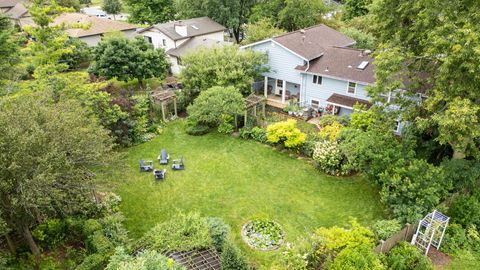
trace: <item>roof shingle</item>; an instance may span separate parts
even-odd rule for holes
[[[166,35],[173,40],[178,40],[207,34],[217,32],[224,31],[226,28],[211,19],[207,17],[200,17],[186,20],[178,21],[174,21],[161,24],[157,24],[147,28],[141,30],[140,33],[148,30],[154,28],[160,31]],[[179,34],[175,31],[175,24],[179,23],[183,24],[187,26],[187,35],[183,36]]]
[[[327,26],[321,24],[305,29],[292,32],[272,38],[275,41],[304,58],[308,60],[314,59],[322,55],[328,47],[333,46],[345,47],[355,44],[354,40],[335,30]]]

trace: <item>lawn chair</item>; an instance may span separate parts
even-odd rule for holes
[[[156,180],[164,180],[166,176],[166,171],[168,170],[164,169],[163,170],[159,171],[161,170],[154,170],[153,173]]]
[[[153,161],[144,161],[143,159],[141,160],[140,161],[140,172],[149,172],[153,170]]]
[[[183,170],[185,169],[184,160],[182,156],[179,160],[173,160],[172,168],[174,171],[179,170]]]
[[[168,164],[169,158],[169,156],[166,150],[167,149],[162,149],[160,153],[160,154],[157,159],[158,159],[160,164],[163,165]]]

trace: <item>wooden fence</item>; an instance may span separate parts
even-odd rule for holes
[[[405,241],[410,242],[412,238],[415,233],[418,223],[412,225],[407,223],[405,227],[401,230],[389,238],[385,240],[380,240],[380,243],[375,247],[373,251],[377,253],[386,253],[390,251],[395,245],[402,241]]]

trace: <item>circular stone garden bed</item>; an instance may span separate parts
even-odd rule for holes
[[[256,219],[248,222],[243,226],[241,232],[242,238],[251,248],[259,250],[272,250],[276,249],[280,247],[284,241],[285,237],[285,233],[281,225],[274,221],[263,219]]]

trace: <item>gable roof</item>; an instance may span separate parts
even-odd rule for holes
[[[77,13],[64,13],[55,18],[53,25],[58,25],[63,23],[67,24],[82,24],[91,26],[87,29],[77,28],[67,29],[65,30],[70,37],[83,37],[107,33],[117,31],[136,30],[136,26],[125,22],[119,21],[110,20],[105,18],[99,18],[95,16],[90,16],[85,14]]]
[[[21,2],[20,0],[0,0],[0,8],[11,8],[15,6],[17,4]]]
[[[178,40],[207,34],[226,30],[226,28],[211,19],[207,17],[200,17],[186,20],[176,21],[169,22],[161,24],[157,24],[141,30],[139,33],[152,29],[156,29],[164,34],[173,40]],[[187,36],[182,36],[175,31],[175,25],[180,23],[187,26]]]
[[[321,24],[305,29],[292,32],[272,38],[276,42],[287,48],[297,54],[308,60],[312,60],[322,55],[327,50],[325,49],[332,46],[345,47],[350,46],[356,43],[354,40],[335,30],[327,26]]]
[[[308,66],[299,66],[295,69],[305,72],[349,80],[356,82],[361,82],[369,84],[373,84],[375,81],[374,71],[375,67],[373,63],[374,59],[367,54],[362,50],[349,48],[329,47],[325,51],[322,57],[316,59],[310,62]],[[364,69],[359,68],[359,65],[363,62],[367,63]]]
[[[166,52],[168,54],[176,57],[180,57],[184,55],[190,51],[191,50],[196,49],[201,47],[206,48],[210,48],[216,46],[221,46],[229,44],[229,43],[221,41],[214,40],[201,37],[193,37],[186,41],[176,48],[171,49]]]
[[[28,13],[28,9],[21,3],[17,3],[17,4],[6,12],[5,11],[5,15],[13,19],[19,19],[21,18]]]

